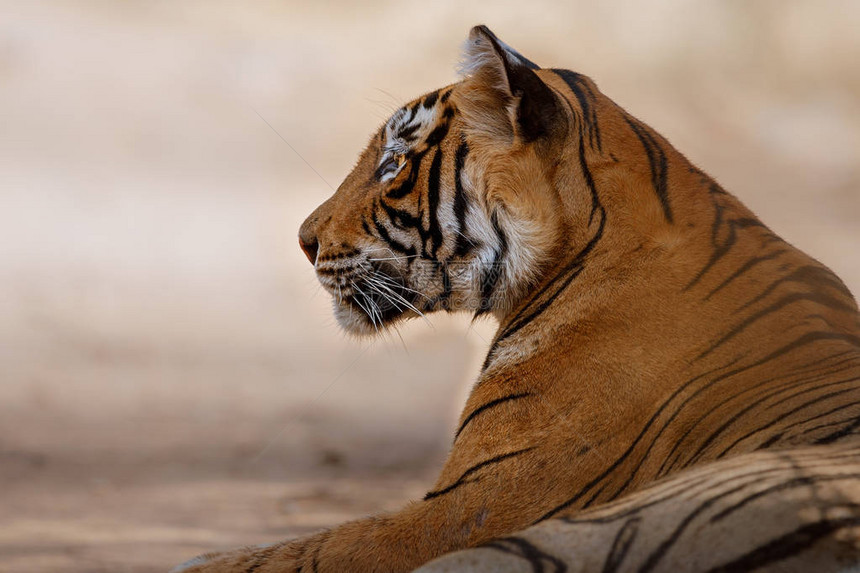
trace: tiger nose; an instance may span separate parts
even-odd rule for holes
[[[331,219],[330,208],[331,199],[322,204],[310,215],[305,220],[300,227],[298,233],[298,239],[300,247],[312,265],[315,265],[318,256],[320,245],[319,237],[322,227]]]
[[[300,247],[312,265],[315,264],[319,248],[319,244],[315,235],[300,232],[298,238]]]

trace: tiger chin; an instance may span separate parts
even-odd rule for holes
[[[311,214],[299,230],[299,243],[334,302],[334,314],[346,332],[368,335],[402,320],[440,310],[492,315],[500,325],[454,432],[450,454],[428,494],[400,510],[342,524],[305,538],[195,558],[175,571],[238,572],[311,571],[316,572],[575,571],[839,571],[860,564],[860,317],[852,294],[830,270],[782,240],[712,178],[693,165],[662,136],[604,96],[589,77],[563,69],[541,68],[480,26],[472,29],[465,46],[460,80],[401,107],[371,138],[358,163],[334,195]]]

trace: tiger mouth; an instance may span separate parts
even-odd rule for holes
[[[343,297],[339,302],[371,323],[375,323],[381,325],[390,322],[404,314],[408,311],[408,308],[401,307],[399,308],[389,301],[384,300],[380,297],[369,296],[360,294],[356,294]]]
[[[349,310],[352,316],[357,316],[372,327],[384,326],[402,317],[419,314],[416,304],[416,294],[399,282],[387,277],[383,278],[376,276],[360,281],[351,281],[349,292],[342,292],[339,296],[335,296],[336,303]]]

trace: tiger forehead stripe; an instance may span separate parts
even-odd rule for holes
[[[454,88],[432,92],[409,106],[400,109],[391,117],[384,128],[382,138],[385,143],[385,149],[395,153],[406,153],[409,145],[417,141],[423,129],[435,124],[440,117],[448,122],[454,115],[455,111],[454,106],[446,105]],[[433,145],[432,141],[427,143]]]
[[[434,121],[436,116],[436,110],[435,106],[427,107],[423,106],[420,101],[407,108],[402,108],[396,112],[389,121],[388,126],[388,130],[394,137],[401,136],[403,131],[413,126],[419,128]]]

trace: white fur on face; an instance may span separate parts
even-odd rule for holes
[[[411,108],[400,108],[387,122],[384,129],[384,140],[382,156],[377,167],[384,165],[391,159],[404,156],[410,149],[413,142],[422,140],[436,123],[437,111],[436,105],[428,109],[419,104],[413,113]],[[391,180],[397,175],[406,163],[400,162],[395,168],[386,170],[381,176],[380,181],[385,182]],[[408,138],[400,135],[407,132],[412,133]]]

